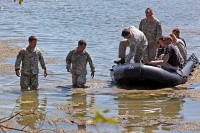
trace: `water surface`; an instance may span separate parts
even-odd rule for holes
[[[10,113],[19,111],[24,112],[33,110],[37,110],[38,116],[33,115],[31,118],[21,118],[16,119],[17,123],[22,126],[26,124],[28,119],[29,127],[33,129],[40,127],[50,128],[49,124],[37,124],[36,120],[44,120],[63,117],[70,121],[71,114],[55,107],[55,104],[61,104],[68,107],[70,103],[79,103],[74,108],[80,109],[85,112],[83,117],[90,118],[95,116],[91,110],[96,109],[106,117],[116,117],[113,119],[120,119],[121,123],[114,125],[110,124],[100,123],[94,126],[92,125],[81,126],[75,122],[71,124],[61,123],[58,125],[67,130],[83,129],[89,132],[120,132],[124,131],[143,132],[177,132],[177,125],[186,122],[199,122],[199,102],[192,101],[190,98],[171,98],[165,95],[145,96],[143,94],[133,93],[127,94],[122,92],[116,93],[120,88],[113,85],[110,77],[109,70],[113,64],[113,61],[117,56],[119,42],[122,38],[120,35],[123,28],[132,25],[138,27],[140,20],[145,16],[144,12],[147,7],[152,7],[155,15],[161,22],[163,29],[163,34],[168,35],[174,27],[179,27],[181,31],[181,36],[186,40],[188,51],[188,56],[192,53],[200,57],[199,51],[200,33],[199,0],[185,0],[181,1],[175,0],[162,1],[158,0],[134,0],[136,1],[126,0],[122,1],[118,0],[102,0],[101,2],[97,0],[47,0],[25,1],[21,6],[11,1],[6,1],[0,0],[0,41],[19,38],[26,39],[31,35],[38,36],[38,47],[45,52],[45,58],[59,58],[59,62],[46,64],[50,75],[44,79],[41,72],[40,77],[40,90],[37,92],[20,93],[19,78],[14,75],[4,75],[0,76],[0,94],[1,92],[0,113],[1,117],[9,115]],[[71,89],[71,75],[65,71],[65,59],[68,52],[75,47],[80,39],[84,39],[88,42],[87,49],[93,58],[96,69],[95,78],[91,79],[88,73],[88,83],[91,87],[80,92],[75,90]],[[15,59],[12,58],[3,63],[14,64]],[[21,46],[25,46],[28,44],[19,42],[15,44]],[[198,90],[199,84],[191,86]],[[103,112],[109,110],[106,114]]]

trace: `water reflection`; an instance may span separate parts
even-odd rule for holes
[[[80,92],[82,93],[78,92],[79,93],[75,92],[72,92],[71,97],[71,98],[67,100],[69,105],[73,110],[73,112],[67,113],[67,117],[70,118],[71,122],[77,125],[77,129],[81,130],[82,131],[86,131],[86,123],[87,119],[90,114],[88,111],[88,108],[92,107],[94,103],[95,98],[94,97],[94,96],[89,97],[85,92]],[[89,98],[88,102],[87,99],[87,98]]]
[[[47,103],[47,99],[46,98],[42,99],[42,100],[41,104],[38,98],[38,92],[36,91],[24,91],[26,92],[22,92],[20,97],[17,99],[16,103],[20,104],[16,112],[19,112],[20,114],[20,116],[16,118],[18,119],[15,121],[19,122],[17,123],[23,126],[28,126],[29,128],[34,130],[38,128],[37,126],[38,122],[43,122],[41,121],[45,120],[45,112]]]
[[[170,126],[177,124],[177,121],[180,121],[181,118],[180,113],[183,103],[184,103],[182,99],[176,99],[164,97],[143,97],[142,95],[138,96],[138,94],[126,94],[122,95],[119,95],[116,100],[118,100],[119,104],[118,105],[119,110],[118,115],[123,117],[122,123],[126,123],[125,125],[128,130],[135,131],[149,132],[149,133],[153,132],[157,130],[158,131],[162,130],[163,131],[168,131],[172,130]]]
[[[73,109],[73,113],[69,115],[72,115],[72,119],[71,120],[72,122],[77,121],[74,123],[78,123],[77,124],[78,129],[85,130],[86,130],[86,127],[85,122],[78,121],[76,120],[80,120],[80,118],[84,118],[86,115],[86,94],[84,93],[73,93],[72,92],[71,97],[72,98],[68,99],[69,104],[71,105]],[[76,119],[73,119],[74,118]]]

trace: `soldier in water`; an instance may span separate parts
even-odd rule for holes
[[[86,66],[87,68],[87,63],[88,61],[91,69],[91,77],[93,78],[94,76],[95,68],[91,57],[88,51],[85,50],[87,44],[85,40],[80,40],[78,43],[78,47],[77,47],[73,50],[71,50],[68,54],[66,58],[66,64],[67,64],[66,68],[68,72],[71,72],[72,76],[72,83],[74,88],[86,88],[89,86],[85,86],[86,80],[87,71]]]
[[[17,58],[15,64],[15,71],[17,76],[20,77],[20,81],[21,91],[25,91],[30,90],[28,89],[29,87],[31,91],[32,90],[37,90],[38,88],[38,75],[39,71],[38,62],[40,62],[41,66],[44,71],[44,77],[48,76],[47,75],[47,72],[45,64],[42,53],[41,52],[36,46],[37,42],[37,38],[34,36],[30,36],[29,39],[29,43],[28,47],[24,48],[18,53]],[[22,62],[21,71],[21,77],[20,74],[20,66]]]

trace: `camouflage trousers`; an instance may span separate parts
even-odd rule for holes
[[[152,61],[156,59],[156,52],[157,54],[156,46],[156,42],[151,43],[153,42],[149,43],[148,44],[148,45],[146,49],[147,51],[148,62]]]
[[[129,42],[125,39],[121,41],[120,40],[119,48],[118,57],[122,59],[125,59],[125,63],[130,63],[130,61],[134,56],[134,62],[136,63],[140,63],[141,61],[142,59],[144,63],[148,62],[148,58],[147,51],[145,48],[144,50],[141,48],[134,48],[136,47],[132,45],[130,46]],[[127,47],[130,47],[130,50],[129,54],[126,55],[126,51]]]
[[[72,84],[75,85],[84,85],[86,82],[86,74],[72,74]]]
[[[29,87],[30,89],[31,90],[37,90],[39,84],[38,83],[38,74],[27,74],[29,75],[25,74],[21,74],[20,81],[21,91],[27,91]]]

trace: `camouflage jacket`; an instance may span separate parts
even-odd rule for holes
[[[128,63],[130,63],[130,60],[134,57],[132,56],[136,56],[140,58],[138,59],[142,59],[142,58],[144,54],[144,52],[148,45],[148,42],[144,34],[139,30],[135,27],[133,26],[128,27],[129,31],[130,29],[131,36],[128,40],[126,39],[129,43],[130,44],[122,45],[119,49],[119,58],[121,58],[125,56],[125,53],[123,53],[127,50],[123,50],[128,46],[130,46],[130,51],[126,56],[125,62]]]
[[[69,70],[70,68],[72,73],[77,74],[87,74],[87,63],[88,61],[91,69],[91,71],[95,71],[95,68],[91,57],[89,53],[87,53],[89,52],[85,50],[82,52],[77,52],[77,49],[73,49],[75,50],[71,50],[68,54],[66,58],[67,70],[68,68]],[[72,65],[72,69],[71,69],[71,65]]]
[[[139,30],[143,32],[145,35],[149,43],[154,43],[160,38],[162,34],[162,30],[160,21],[154,17],[153,19],[149,21],[148,19],[147,21],[147,18],[142,19],[139,25]]]
[[[185,63],[187,59],[187,50],[184,43],[181,39],[177,39],[176,42],[172,43],[176,46],[177,46],[183,59],[182,60],[184,61],[181,61]]]
[[[38,74],[39,72],[38,62],[40,62],[42,69],[46,69],[45,63],[41,52],[40,49],[36,48],[32,51],[28,49],[28,46],[27,48],[23,48],[19,53],[17,56],[17,58],[15,64],[15,71],[16,69],[20,70],[20,65],[22,61],[21,73],[24,74]]]

